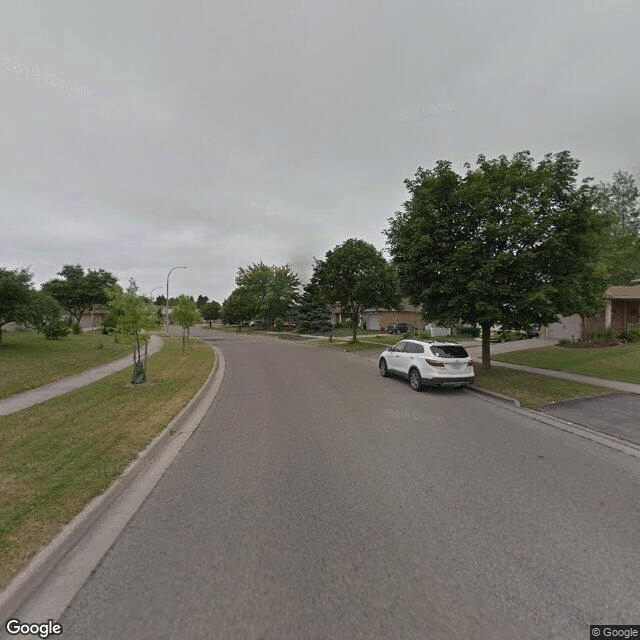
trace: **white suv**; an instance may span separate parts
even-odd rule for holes
[[[384,377],[394,374],[407,378],[413,390],[419,391],[425,386],[449,386],[460,387],[472,384],[474,380],[474,364],[465,348],[461,345],[450,342],[407,339],[387,348],[381,355],[379,361],[380,374]]]

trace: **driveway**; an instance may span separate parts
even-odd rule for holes
[[[628,393],[613,393],[607,395],[564,401],[543,406],[539,410],[543,412],[635,443],[640,445],[640,395]]]

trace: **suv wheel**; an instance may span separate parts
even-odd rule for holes
[[[409,372],[409,383],[412,389],[417,392],[422,390],[422,380],[419,372],[417,368],[412,368]]]
[[[379,370],[382,377],[389,377],[389,373],[388,368],[386,362],[384,358],[382,358],[379,363]]]

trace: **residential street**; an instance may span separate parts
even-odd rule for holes
[[[352,355],[298,342],[200,329],[193,332],[213,342],[226,356],[226,373],[220,392],[201,424],[61,617],[65,638],[263,638],[469,638],[589,638],[589,624],[640,624],[640,464],[637,459],[552,427],[470,393],[446,389],[414,393],[404,380],[380,378],[375,363]]]

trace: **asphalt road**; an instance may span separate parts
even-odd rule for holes
[[[640,465],[638,460],[455,389],[413,393],[402,380],[380,378],[373,363],[344,353],[271,338],[204,331],[226,355],[226,376],[219,393],[204,420],[61,617],[65,638],[297,638],[589,638],[589,623],[640,624]]]

